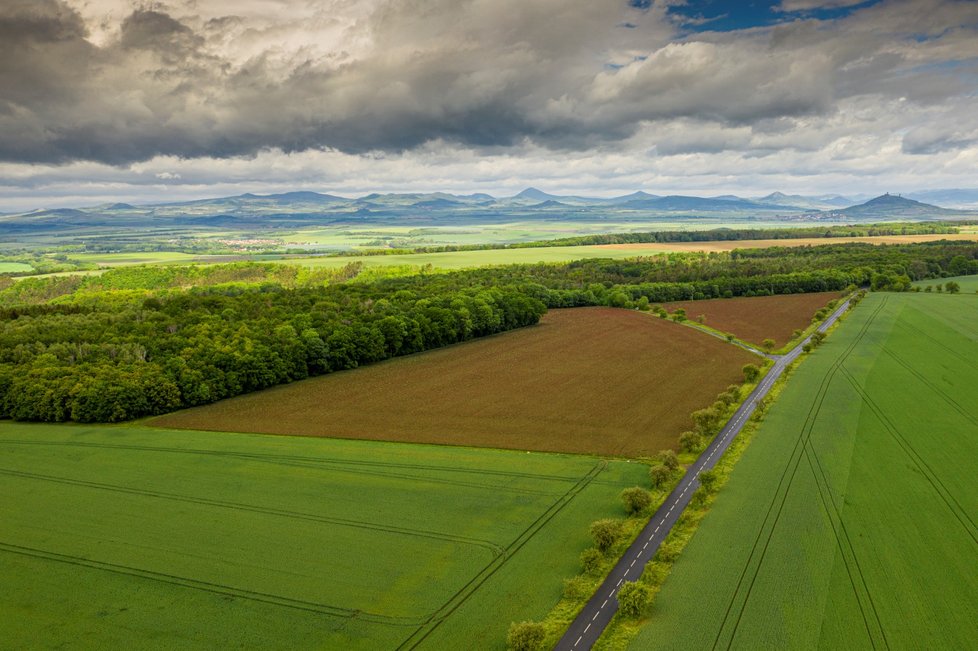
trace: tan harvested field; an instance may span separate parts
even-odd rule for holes
[[[678,434],[692,426],[690,412],[711,404],[717,394],[730,384],[742,381],[741,366],[758,361],[755,355],[695,330],[639,312],[608,308],[581,308],[549,311],[539,325],[433,351],[315,378],[156,418],[153,426],[210,430],[399,441],[622,456],[643,456],[677,444]]]
[[[814,313],[832,300],[842,296],[839,292],[815,293],[717,299],[664,303],[663,307],[670,312],[680,308],[685,309],[688,318],[693,321],[699,315],[705,315],[705,325],[734,335],[741,339],[758,345],[766,338],[774,339],[778,347],[788,343],[795,329],[803,330],[810,324]]]
[[[886,236],[780,239],[768,239],[729,241],[687,242],[659,243],[652,244],[644,243],[596,245],[596,248],[623,250],[636,249],[640,250],[653,248],[658,252],[696,252],[729,251],[736,249],[779,247],[793,247],[812,246],[858,242],[874,244],[903,244],[944,240],[959,241],[978,241],[978,234],[960,233],[958,234],[930,234]]]

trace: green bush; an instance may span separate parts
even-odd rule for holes
[[[629,515],[635,515],[640,513],[650,506],[652,499],[650,493],[646,490],[640,487],[634,487],[623,490],[620,496],[624,504],[626,511]]]
[[[659,488],[666,484],[672,475],[672,471],[662,463],[657,463],[650,466],[649,471],[650,482],[653,488]]]
[[[679,440],[681,449],[685,452],[696,452],[702,445],[702,437],[697,432],[691,431],[681,433]]]
[[[709,470],[701,471],[698,476],[702,488],[708,493],[714,493],[717,487],[718,475],[717,470]]]
[[[666,466],[670,471],[675,470],[679,467],[679,461],[676,453],[672,450],[667,449],[659,452],[656,456],[656,460]]]
[[[580,559],[584,573],[588,575],[595,575],[600,571],[603,558],[603,554],[597,548],[591,547],[581,552]]]
[[[622,584],[617,597],[619,605],[619,611],[623,616],[631,618],[638,618],[642,616],[646,613],[651,602],[652,594],[652,590],[647,584],[637,582],[626,582]]]
[[[618,520],[608,518],[595,521],[590,525],[589,532],[598,550],[605,553],[617,542],[622,533],[622,523]]]
[[[538,651],[541,647],[546,634],[544,626],[542,623],[527,621],[516,623],[512,623],[507,634],[507,646],[510,651]]]
[[[751,364],[747,364],[743,366],[742,371],[746,382],[751,383],[757,380],[760,374],[760,370],[758,366]]]

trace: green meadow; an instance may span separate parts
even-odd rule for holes
[[[543,616],[561,596],[562,579],[578,572],[578,553],[588,546],[587,525],[596,518],[622,515],[617,493],[644,480],[644,465],[584,457],[354,441],[162,430],[136,426],[52,426],[4,423],[0,429],[0,577],[0,614],[5,648],[122,648],[139,639],[139,648],[290,648],[502,648],[510,621]]]
[[[943,285],[951,281],[959,283],[960,291],[964,293],[973,293],[978,292],[978,275],[971,275],[967,276],[961,276],[917,281],[912,284],[923,288],[929,285],[933,287],[939,284]]]
[[[978,474],[978,306],[978,295],[873,294],[796,370],[670,575],[632,649],[973,649],[978,633],[978,502],[975,479]]]
[[[625,249],[615,249],[592,246],[539,247],[409,254],[361,256],[355,257],[313,257],[285,259],[279,261],[289,264],[317,267],[340,267],[355,261],[361,261],[365,267],[396,266],[409,266],[420,267],[426,265],[442,269],[455,269],[493,265],[520,264],[546,262],[566,262],[588,258],[608,258],[621,259],[661,253],[666,247],[651,244],[647,246]]]
[[[21,273],[33,271],[33,266],[27,264],[16,262],[0,262],[0,273]]]

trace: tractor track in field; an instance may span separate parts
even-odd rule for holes
[[[845,350],[834,362],[822,380],[798,438],[779,481],[751,551],[723,617],[712,647],[716,649],[722,647],[731,648],[768,548],[780,518],[806,446],[832,380],[848,356],[862,339],[879,313],[887,303],[886,296],[863,325],[859,333]],[[720,645],[727,623],[730,619],[742,588],[753,564],[754,570],[746,587],[741,605],[733,620],[733,627],[727,645]],[[870,628],[865,612],[860,611],[868,632]],[[759,555],[755,566],[754,559],[759,550]],[[768,533],[764,539],[765,529]]]
[[[978,526],[946,486],[934,470],[917,451],[911,443],[886,414],[854,380],[850,374],[846,373],[850,382],[865,404],[879,421],[887,432],[927,480],[940,499],[964,528],[969,537],[978,545]]]
[[[978,428],[978,419],[964,408],[964,406],[959,403],[904,360],[888,349],[884,347],[881,349],[890,357],[939,396],[953,409]]]
[[[401,625],[415,625],[416,619],[395,617],[271,594],[248,590],[218,583],[209,582],[152,571],[130,566],[89,559],[80,556],[68,555],[0,541],[0,551],[33,558],[57,562],[126,576],[135,577],[228,597],[237,598],[334,617],[355,618],[374,623]]]
[[[381,470],[387,468],[409,470],[454,473],[569,483],[577,482],[578,477],[489,470],[481,470],[418,464],[377,462],[356,459],[352,460],[308,457],[293,455],[266,455],[253,453],[145,446],[75,442],[36,441],[14,439],[0,440],[0,444],[23,445],[67,446],[86,448],[201,455],[241,459],[248,461],[335,471],[428,483],[433,483],[529,494],[553,495],[554,492],[515,487],[502,484],[490,484],[392,472]]]
[[[425,538],[480,547],[488,550],[494,558],[504,553],[502,547],[490,541],[469,538],[431,531],[377,524],[364,521],[332,517],[214,499],[182,495],[118,485],[39,474],[0,468],[0,475],[10,476],[37,481],[44,481],[169,501],[180,502],[291,519],[376,531],[391,534]]]
[[[858,605],[872,645],[876,649],[876,644],[862,599],[867,600],[872,611],[878,634],[882,640],[883,648],[890,648],[875,601],[870,590],[843,517],[842,508],[835,503],[828,478],[816,452],[809,441],[805,447],[805,453],[814,477],[819,498],[828,519]],[[859,579],[858,585],[853,575],[854,570]],[[860,594],[859,585],[861,584],[865,595]],[[848,560],[851,555],[852,561]]]
[[[331,524],[372,529],[389,533],[427,537],[451,542],[475,545],[488,549],[492,555],[490,562],[450,596],[440,607],[426,615],[407,617],[392,616],[255,591],[121,564],[103,561],[0,541],[0,552],[24,556],[175,585],[179,587],[329,616],[415,629],[397,649],[415,649],[460,607],[515,554],[583,491],[595,480],[607,467],[607,461],[599,461],[583,476],[577,476],[576,482],[531,523],[505,548],[491,542],[411,529],[376,526],[372,524],[211,499],[186,496],[0,468],[0,474],[25,479],[46,481],[159,499],[171,500]],[[548,478],[568,481],[567,477],[552,476]],[[518,473],[498,472],[502,475],[522,475]],[[0,443],[15,443],[19,441],[0,441]],[[96,447],[130,447],[130,446],[97,446]]]
[[[618,609],[617,594],[622,584],[634,569],[640,577],[645,566],[654,556],[687,506],[699,484],[697,476],[699,472],[713,467],[752,414],[758,403],[784,371],[802,353],[802,346],[810,340],[810,336],[805,338],[786,354],[775,359],[775,365],[739,407],[694,463],[687,468],[686,473],[649,521],[645,527],[605,579],[597,591],[577,615],[555,647],[555,651],[573,651],[592,648]],[[738,583],[739,592],[757,550],[757,546],[778,500],[778,496],[789,470],[796,471],[801,458],[801,440],[799,440],[785,469],[751,554]],[[846,299],[815,330],[823,332],[837,320],[850,306],[851,299]],[[729,617],[737,596],[736,591],[724,617],[724,625]],[[718,646],[723,630],[722,624],[714,647]],[[819,401],[824,398],[824,386]],[[860,334],[860,339],[865,332],[867,325]]]
[[[911,331],[921,337],[926,339],[937,346],[943,349],[950,354],[957,357],[961,354],[961,351],[953,348],[942,342],[936,339],[929,333],[909,323],[901,322],[897,325]]]
[[[496,558],[479,573],[463,586],[397,647],[398,651],[417,648],[421,644],[452,614],[460,607],[490,578],[501,569],[510,558],[525,545],[560,512],[578,496],[607,466],[607,461],[600,461],[583,477],[556,501],[505,548],[504,554]]]

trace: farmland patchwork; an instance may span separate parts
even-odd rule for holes
[[[771,411],[660,593],[648,624],[632,645],[633,649],[757,648],[971,648],[978,637],[978,510],[974,481],[978,460],[978,297],[917,294],[872,294],[820,349],[802,364]]]

